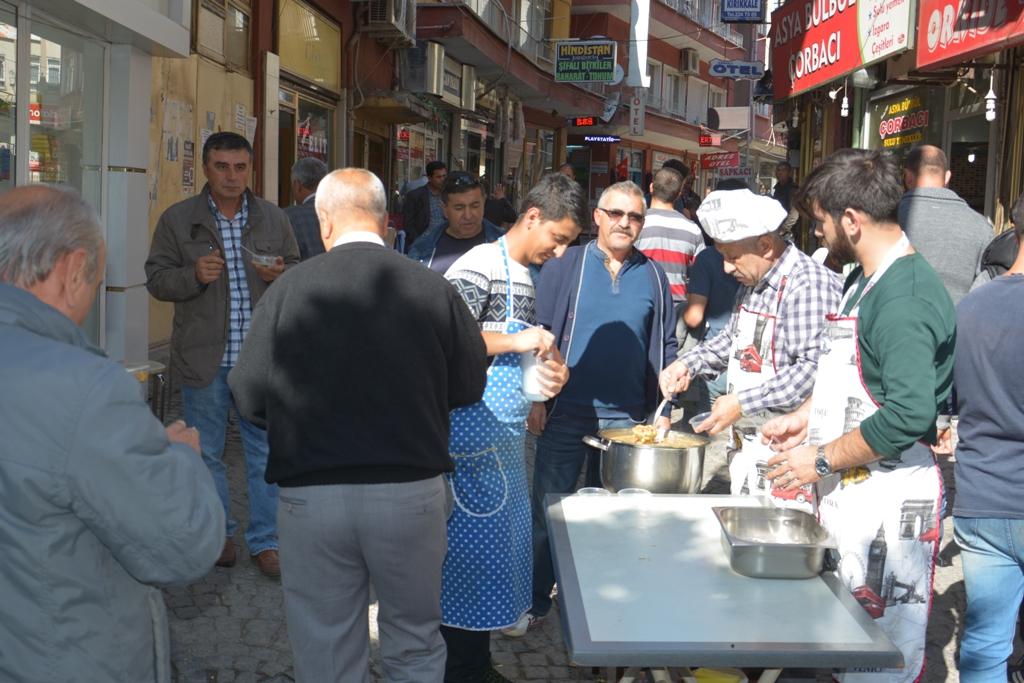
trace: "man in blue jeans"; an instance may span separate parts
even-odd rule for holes
[[[598,452],[582,443],[582,437],[600,430],[632,426],[646,421],[659,403],[658,375],[676,357],[675,312],[667,278],[660,266],[633,247],[643,227],[646,208],[642,191],[636,184],[626,181],[609,186],[602,194],[592,216],[598,228],[597,241],[567,250],[563,257],[549,260],[542,269],[537,291],[537,321],[552,331],[570,370],[569,379],[558,398],[548,405],[536,402],[528,420],[529,431],[539,434],[531,495],[534,555],[532,608],[518,623],[502,631],[508,636],[520,636],[547,614],[552,604],[551,593],[555,580],[544,510],[544,498],[549,493],[572,493],[586,461],[586,485],[601,486]],[[658,424],[668,428],[667,413]]]
[[[1020,251],[1010,270],[967,295],[958,306],[954,377],[959,399],[959,444],[956,451],[956,495],[953,512],[955,536],[963,562],[967,602],[965,629],[961,643],[959,666],[961,680],[967,683],[1001,683],[1007,680],[1007,661],[1012,652],[1017,615],[1024,592],[1024,444],[1024,368],[1013,340],[1020,337],[1024,315],[1024,250]],[[1018,240],[1024,238],[1024,197],[1019,198],[1011,213]]]
[[[171,343],[171,374],[181,385],[185,420],[199,429],[202,456],[213,477],[225,511],[227,537],[217,566],[234,566],[237,554],[232,539],[237,524],[231,518],[226,468],[223,459],[228,414],[234,403],[227,381],[228,371],[234,366],[251,320],[253,308],[272,282],[299,259],[299,251],[288,219],[281,209],[253,195],[247,187],[253,150],[245,138],[235,133],[221,132],[211,135],[203,146],[202,161],[208,182],[200,194],[169,207],[159,219],[145,267],[149,292],[158,300],[174,302],[174,321]],[[266,432],[242,418],[239,423],[246,463],[250,510],[246,542],[250,554],[265,576],[280,576],[276,519],[277,488],[264,482],[268,452]]]

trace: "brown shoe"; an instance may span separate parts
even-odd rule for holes
[[[225,540],[225,544],[219,557],[215,564],[219,567],[231,567],[235,565],[236,561],[236,550],[232,540],[229,538]]]
[[[254,560],[263,574],[271,578],[279,578],[281,574],[278,551],[275,549],[268,549],[252,556]]]

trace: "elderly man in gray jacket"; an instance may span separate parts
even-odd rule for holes
[[[195,580],[210,570],[222,549],[225,517],[212,480],[198,454],[198,433],[180,422],[164,429],[141,399],[137,381],[85,339],[79,326],[90,312],[104,269],[104,246],[95,214],[74,191],[32,185],[12,190],[0,198],[0,406],[0,545],[3,549],[0,576],[0,681],[170,681],[167,618],[157,585]]]

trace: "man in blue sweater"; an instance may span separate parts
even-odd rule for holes
[[[956,454],[956,495],[953,512],[955,536],[962,553],[967,600],[966,623],[961,645],[959,667],[963,681],[1007,681],[1007,660],[1012,652],[1016,617],[1024,592],[1024,474],[1024,371],[1015,344],[1006,342],[1019,336],[1024,310],[1024,249],[1008,272],[968,294],[957,308],[957,328],[985,332],[958,336],[955,352],[954,377],[960,405],[959,444]],[[1012,219],[1018,241],[1024,237],[1024,195],[1013,208]]]
[[[573,492],[585,461],[588,485],[600,486],[598,452],[582,444],[582,437],[606,429],[632,426],[646,421],[659,402],[658,375],[676,357],[675,314],[667,278],[662,268],[633,247],[644,225],[645,205],[641,188],[629,181],[612,185],[603,192],[592,217],[598,227],[597,241],[567,250],[564,256],[545,263],[537,289],[537,321],[552,331],[571,374],[560,395],[548,405],[535,403],[527,424],[531,432],[539,433],[532,496],[534,570],[532,608],[518,623],[502,632],[519,637],[550,610],[554,576],[543,503],[546,494]],[[667,416],[660,421],[667,428]]]

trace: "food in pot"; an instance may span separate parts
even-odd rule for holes
[[[633,443],[640,445],[648,445],[654,443],[657,433],[657,427],[650,425],[637,425],[632,428]]]

